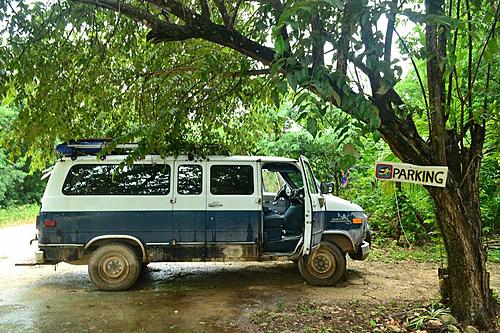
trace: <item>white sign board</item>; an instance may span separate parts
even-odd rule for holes
[[[412,183],[426,185],[430,186],[445,187],[448,171],[448,167],[440,166],[420,166],[409,164],[386,162],[376,162],[375,175],[377,179]]]

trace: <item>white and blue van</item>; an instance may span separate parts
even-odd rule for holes
[[[55,264],[61,262],[88,265],[90,279],[99,290],[125,290],[134,284],[144,266],[151,262],[198,261],[241,261],[292,260],[297,262],[300,273],[308,283],[316,285],[333,285],[343,277],[346,269],[346,253],[354,260],[364,260],[369,252],[370,233],[367,218],[360,206],[326,193],[321,193],[309,162],[303,157],[298,160],[276,157],[250,156],[209,156],[199,159],[190,155],[163,158],[156,155],[150,155],[118,170],[127,155],[108,155],[99,159],[91,155],[76,156],[68,154],[57,161],[52,171],[42,199],[42,206],[36,222],[38,250],[35,256],[37,264]]]

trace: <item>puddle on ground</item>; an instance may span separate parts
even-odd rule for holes
[[[239,332],[228,323],[235,322],[248,307],[270,302],[275,303],[277,298],[283,298],[285,290],[293,290],[300,293],[304,285],[294,265],[289,263],[169,263],[151,264],[147,271],[129,291],[119,292],[104,292],[95,290],[88,277],[85,266],[78,267],[62,264],[58,266],[55,272],[49,267],[24,268],[24,281],[16,281],[10,276],[9,284],[19,291],[14,294],[6,292],[1,293],[0,310],[0,332],[27,331],[53,332],[55,330],[63,332],[80,331],[102,332],[109,331],[143,332]]]

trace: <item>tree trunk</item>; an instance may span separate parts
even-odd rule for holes
[[[494,317],[494,302],[489,285],[489,274],[486,269],[486,252],[482,244],[482,224],[479,206],[479,191],[471,191],[466,196],[456,183],[449,181],[447,187],[443,189],[427,187],[435,203],[436,209],[436,218],[442,233],[448,257],[448,270],[450,281],[450,288],[449,293],[451,310],[454,315],[462,320],[464,324],[471,324],[479,328],[484,329],[490,326]]]

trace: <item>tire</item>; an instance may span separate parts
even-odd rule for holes
[[[309,255],[306,263],[303,256],[299,257],[298,265],[299,272],[307,283],[320,286],[331,286],[337,283],[344,277],[346,270],[346,257],[339,247],[332,243],[328,242],[321,242],[320,246]]]
[[[88,269],[90,279],[98,290],[113,291],[125,290],[131,287],[136,281],[139,275],[141,268],[141,262],[137,253],[132,247],[124,244],[114,243],[110,243],[97,248],[91,255],[89,260]]]
[[[141,262],[140,276],[141,275],[143,275],[148,273],[149,272],[149,268],[148,267],[149,263],[147,262]]]

